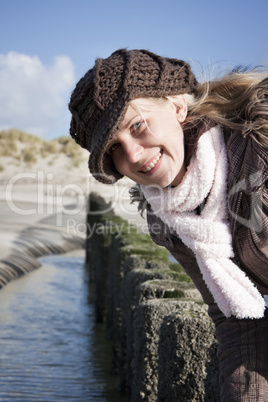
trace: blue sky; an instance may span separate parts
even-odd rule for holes
[[[180,58],[191,62],[197,75],[203,70],[218,72],[227,67],[264,65],[268,67],[268,41],[267,24],[268,4],[267,0],[226,0],[221,2],[210,0],[131,0],[7,0],[0,0],[1,9],[0,24],[0,129],[15,127],[49,139],[68,134],[70,116],[67,107],[69,96],[76,82],[93,64],[96,57],[106,57],[118,48],[145,48],[164,56]]]

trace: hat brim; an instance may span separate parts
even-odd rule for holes
[[[113,184],[118,180],[124,176],[119,173],[114,164],[111,156],[107,154],[107,146],[117,130],[118,130],[120,125],[123,120],[130,102],[130,99],[125,99],[122,103],[122,99],[118,99],[117,102],[112,103],[102,116],[93,133],[90,156],[89,157],[89,169],[93,176],[99,181],[105,184]],[[106,122],[110,122],[108,127]]]

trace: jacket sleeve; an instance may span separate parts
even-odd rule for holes
[[[233,242],[233,246],[236,256],[236,262],[256,284],[262,294],[268,294],[268,134],[267,130],[268,120],[268,78],[259,84],[254,92],[246,109],[246,118],[252,120],[255,125],[255,130],[242,133],[238,131],[232,133],[227,142],[227,148],[229,163],[228,190],[228,203]]]

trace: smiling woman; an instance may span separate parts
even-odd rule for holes
[[[113,184],[125,175],[138,183],[131,192],[133,199],[139,199],[139,208],[146,208],[148,225],[152,239],[158,244],[166,247],[181,264],[196,285],[208,307],[208,312],[215,324],[219,350],[221,401],[265,400],[268,390],[268,314],[265,300],[268,293],[268,167],[268,82],[267,71],[234,71],[210,82],[199,83],[192,72],[189,64],[181,60],[165,58],[144,50],[129,50],[120,49],[106,59],[97,59],[95,65],[78,83],[72,94],[69,106],[72,116],[70,133],[77,143],[90,151],[89,168],[95,178],[104,183]]]
[[[141,99],[132,101],[119,128],[107,147],[108,153],[112,158],[114,164],[119,173],[128,177],[140,184],[155,184],[163,188],[171,184],[175,185],[179,184],[185,172],[184,163],[184,146],[183,133],[180,122],[183,122],[186,116],[186,100],[181,96],[181,108],[168,100],[149,99]]]

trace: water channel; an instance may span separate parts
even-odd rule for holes
[[[84,266],[84,257],[50,256],[41,258],[42,267],[27,275],[13,281],[0,290],[0,401],[19,401],[23,402],[32,401],[56,402],[61,401],[78,401],[123,402],[127,400],[117,389],[118,379],[110,374],[110,345],[106,338],[104,325],[95,323],[94,314],[94,307],[90,301],[88,281],[88,274]]]

